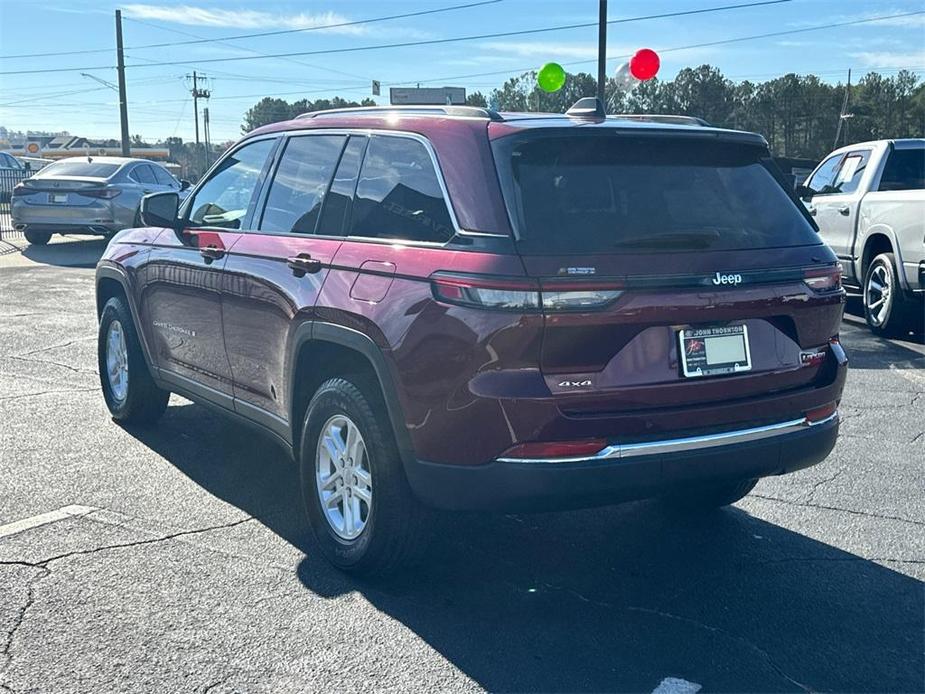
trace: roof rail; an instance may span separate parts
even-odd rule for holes
[[[345,115],[374,116],[392,113],[419,114],[424,115],[440,115],[476,118],[484,118],[494,121],[500,121],[504,120],[501,115],[490,109],[472,106],[448,105],[444,106],[436,105],[432,106],[428,105],[402,106],[391,105],[389,106],[353,107],[309,112],[299,115],[296,119],[308,119],[339,115]]]
[[[682,115],[660,114],[617,114],[608,117],[613,118],[631,120],[646,122],[670,124],[698,126],[705,126],[709,127],[711,124],[702,118]]]

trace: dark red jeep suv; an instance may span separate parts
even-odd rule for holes
[[[588,506],[661,495],[691,509],[729,504],[745,495],[758,479],[818,464],[834,446],[847,359],[837,337],[845,299],[837,261],[775,167],[763,137],[671,117],[604,117],[596,100],[583,100],[566,115],[502,114],[471,107],[374,108],[313,113],[251,132],[220,159],[181,205],[173,192],[150,195],[142,203],[144,226],[114,237],[97,268],[100,373],[105,400],[117,422],[147,421],[164,413],[170,391],[217,409],[278,439],[300,464],[303,496],[312,527],[326,556],[341,569],[370,572],[395,566],[420,544],[428,508],[525,510]]]

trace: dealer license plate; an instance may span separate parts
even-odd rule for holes
[[[747,329],[745,325],[736,326],[682,329],[679,333],[680,351],[683,374],[686,377],[699,377],[743,372],[751,370],[751,363]]]

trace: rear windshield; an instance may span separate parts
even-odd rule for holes
[[[62,161],[49,165],[36,175],[37,177],[60,176],[71,176],[88,177],[107,178],[117,171],[120,165],[118,164],[90,162],[83,160],[77,161]]]
[[[583,135],[526,135],[496,140],[493,146],[508,209],[517,232],[520,251],[535,254],[606,252],[633,252],[753,249],[820,244],[820,239],[805,215],[774,176],[760,147],[712,141],[686,141],[681,138],[638,138],[598,133]]]

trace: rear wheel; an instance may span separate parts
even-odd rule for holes
[[[747,479],[699,486],[672,493],[665,498],[669,504],[676,509],[687,512],[703,512],[732,504],[746,496],[757,484],[758,479]]]
[[[51,233],[26,230],[24,233],[26,240],[33,245],[46,245],[50,240],[52,235]]]
[[[896,269],[895,257],[893,253],[883,253],[875,257],[870,264],[865,275],[863,299],[865,318],[871,331],[878,335],[887,336],[898,336],[918,327],[915,319],[922,320],[921,312],[917,310],[919,303],[906,297],[901,287]]]
[[[166,409],[170,393],[158,387],[154,382],[147,367],[131,314],[123,299],[119,297],[113,297],[106,303],[101,316],[98,337],[98,361],[101,385],[105,401],[114,420],[125,423],[150,423],[160,417]]]
[[[322,383],[307,408],[300,448],[301,483],[303,499],[313,532],[326,559],[340,569],[359,574],[385,573],[407,563],[422,547],[425,511],[413,495],[408,485],[386,413],[375,390],[370,386],[357,384],[342,378],[335,378]]]

